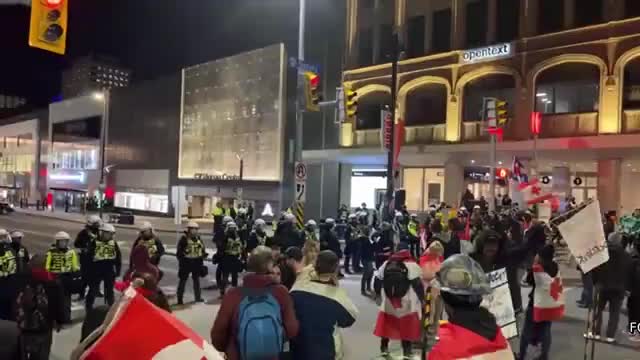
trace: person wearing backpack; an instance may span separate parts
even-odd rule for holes
[[[422,270],[413,257],[407,243],[400,243],[398,252],[394,253],[378,270],[377,276],[382,282],[382,300],[374,331],[374,335],[381,338],[381,356],[389,357],[389,340],[398,340],[402,342],[403,356],[410,359],[412,352],[412,343],[421,341],[421,328],[422,300],[425,293],[421,278]]]
[[[355,323],[358,311],[348,296],[345,290],[338,286],[339,257],[332,250],[324,250],[319,253],[311,275],[309,281],[297,281],[291,291],[297,318],[300,323],[300,332],[291,342],[292,360],[337,360],[349,358],[358,358],[353,356],[347,357],[343,354],[342,338],[338,329],[350,327]]]
[[[217,350],[225,353],[227,360],[276,360],[284,350],[285,342],[298,334],[299,326],[291,297],[283,285],[276,284],[271,275],[273,271],[274,263],[273,257],[270,249],[264,246],[258,246],[251,254],[248,259],[247,266],[249,272],[244,276],[242,286],[230,289],[224,297],[211,330],[211,342]]]
[[[54,274],[44,270],[44,257],[35,256],[31,261],[32,269],[22,289],[18,292],[14,306],[14,316],[21,334],[20,347],[24,359],[41,360],[49,359],[53,330],[59,331],[65,320],[64,297],[64,289]]]

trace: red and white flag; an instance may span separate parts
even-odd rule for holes
[[[141,295],[135,292],[128,292],[119,304],[119,308],[113,320],[107,327],[101,337],[83,353],[79,360],[119,360],[123,359],[134,360],[220,360],[224,359],[213,347],[191,329],[171,314],[155,306]]]
[[[534,303],[533,318],[535,322],[550,321],[560,320],[564,315],[564,307],[565,301],[563,291],[562,279],[559,274],[555,277],[552,277],[543,270],[542,266],[538,264],[534,264],[532,269],[535,283],[535,289],[533,297]]]
[[[521,193],[524,200],[526,204],[531,205],[542,202],[546,200],[550,200],[554,198],[554,195],[551,193],[545,193],[540,186],[538,179],[533,179],[530,181],[519,184],[518,189]]]

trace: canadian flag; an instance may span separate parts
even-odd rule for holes
[[[550,200],[554,198],[554,195],[551,193],[543,193],[539,183],[538,179],[533,179],[530,181],[519,184],[518,189],[521,193],[525,202],[530,205],[542,202],[546,200]]]
[[[564,303],[565,305],[563,290],[562,280],[559,274],[555,277],[551,277],[548,273],[545,272],[540,264],[534,264],[532,269],[535,283],[535,288],[533,296],[534,303],[533,318],[535,322],[550,321],[560,320],[564,315]]]
[[[135,292],[128,292],[119,304],[119,308],[114,318],[109,324],[100,338],[82,354],[79,360],[114,360],[118,359],[141,360],[222,360],[223,358],[210,344],[170,313],[156,307],[141,295]]]

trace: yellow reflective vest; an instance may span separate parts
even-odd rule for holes
[[[47,253],[45,264],[45,269],[50,272],[55,273],[67,273],[76,272],[80,270],[80,264],[75,250],[69,249],[70,250],[51,249]]]
[[[199,238],[194,239],[187,239],[187,245],[185,251],[185,258],[194,259],[199,259],[204,257],[205,251],[203,241]]]
[[[408,231],[411,236],[416,237],[418,236],[418,223],[414,221],[410,221],[408,224]]]
[[[115,240],[105,241],[101,241],[97,240],[95,244],[95,252],[93,261],[115,260],[117,257],[117,245]]]
[[[6,249],[4,255],[0,256],[0,278],[2,278],[15,274],[17,270],[17,264],[15,255],[13,251]]]

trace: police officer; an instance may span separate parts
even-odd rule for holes
[[[417,214],[410,214],[409,221],[407,225],[407,236],[412,256],[417,259],[420,257],[419,240],[419,223]]]
[[[203,242],[198,234],[199,226],[196,222],[191,221],[187,225],[187,229],[181,237],[177,246],[177,257],[179,264],[179,270],[178,272],[179,282],[177,291],[178,305],[182,305],[186,282],[191,274],[193,281],[194,293],[196,302],[204,302],[201,296],[200,279],[203,273],[204,260],[207,256]]]
[[[221,288],[222,284],[222,269],[220,265],[222,259],[224,255],[224,244],[226,233],[226,226],[231,222],[233,222],[233,218],[230,216],[223,216],[221,221],[222,231],[221,235],[217,237],[214,234],[214,242],[216,246],[216,252],[212,260],[213,264],[218,264],[215,275],[218,288]],[[221,207],[223,203],[219,203]]]
[[[11,247],[16,255],[17,269],[17,274],[27,274],[29,270],[30,255],[26,247],[22,244],[22,240],[24,236],[23,232],[17,231],[12,231],[10,235],[11,239]]]
[[[90,274],[88,272],[90,267],[91,259],[87,252],[90,244],[94,242],[97,239],[102,221],[97,215],[92,215],[87,218],[86,226],[78,233],[74,242],[74,246],[80,253],[80,261],[82,274],[82,283],[80,291],[80,299],[84,299],[86,290],[89,285]]]
[[[152,264],[158,266],[160,259],[165,253],[165,249],[161,241],[156,235],[154,231],[153,226],[150,222],[145,222],[140,226],[140,230],[138,238],[135,241],[132,247],[133,248],[139,245],[144,245],[147,249],[149,253],[150,260]],[[130,259],[130,263],[132,263],[132,259]]]
[[[345,256],[344,265],[345,272],[348,274],[352,274],[350,266],[351,260],[353,260],[353,268],[354,272],[359,272],[360,254],[359,240],[361,236],[358,220],[358,216],[355,214],[349,214],[348,219],[347,228],[345,234],[345,240],[346,244],[344,252]]]
[[[317,223],[311,219],[307,221],[307,222],[301,234],[303,245],[302,249],[303,253],[303,261],[306,267],[308,265],[314,264],[320,251],[320,247],[319,236],[317,232],[318,228]]]
[[[388,222],[384,221],[381,225],[380,230],[375,232],[371,236],[371,241],[373,246],[375,265],[376,269],[380,268],[384,262],[388,260],[390,256],[394,251],[394,233],[392,225]],[[376,277],[374,280],[374,290],[377,297],[381,296],[382,282]]]
[[[89,287],[89,292],[86,298],[86,307],[88,310],[92,309],[97,294],[100,288],[101,281],[104,283],[105,300],[108,305],[114,304],[114,284],[116,277],[120,276],[122,263],[120,250],[115,238],[115,229],[113,225],[109,224],[102,224],[99,235],[96,241],[89,244],[88,255],[90,259],[88,274],[90,274]]]
[[[249,236],[249,241],[248,239],[246,251],[249,255],[257,246],[270,246],[270,240],[265,230],[266,222],[262,219],[256,219],[253,225],[253,228]]]
[[[242,270],[243,265],[241,259],[244,249],[244,245],[239,235],[237,226],[235,222],[231,222],[226,225],[225,237],[222,248],[223,250],[223,255],[220,261],[220,265],[222,273],[222,280],[220,289],[221,297],[224,296],[229,276],[231,276],[231,280],[232,286],[236,287],[238,284],[238,275]]]
[[[320,251],[329,250],[335,253],[338,258],[342,258],[342,252],[339,240],[338,240],[334,230],[335,224],[335,220],[332,218],[327,218],[324,222],[320,227]],[[338,274],[339,278],[343,278],[344,274],[340,270]]]
[[[71,299],[71,295],[73,288],[73,275],[81,270],[79,259],[74,249],[69,248],[70,237],[68,233],[62,231],[55,234],[54,239],[55,243],[48,251],[46,255],[45,266],[46,271],[56,274],[61,281],[64,291],[64,298],[63,302],[64,314],[63,318],[66,323],[70,323]]]
[[[5,320],[11,320],[11,314],[12,306],[15,295],[15,276],[17,269],[16,257],[11,245],[11,238],[8,232],[4,229],[0,229],[0,319]]]

